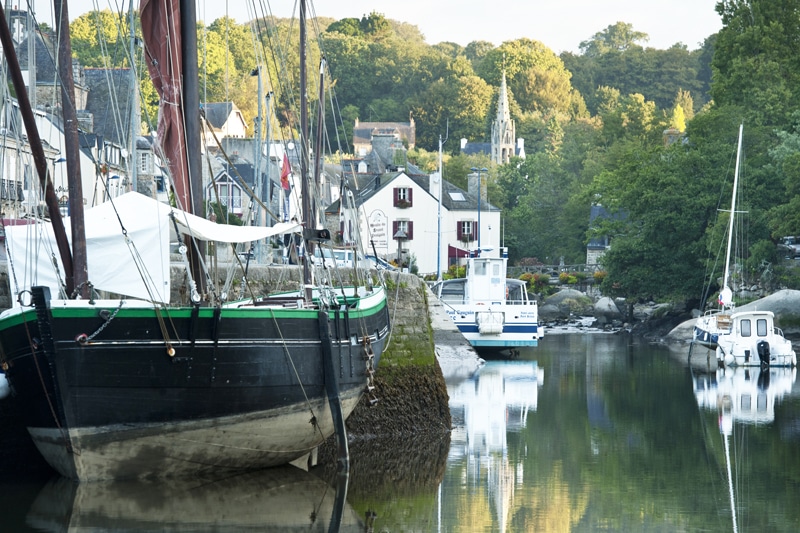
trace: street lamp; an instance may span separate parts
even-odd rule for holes
[[[394,234],[394,237],[397,241],[397,260],[398,267],[402,272],[402,268],[403,260],[402,262],[403,241],[407,239],[408,237],[407,233],[401,228]]]
[[[473,167],[470,170],[478,173],[478,205],[477,203],[478,213],[477,236],[478,252],[480,255],[481,243],[480,237],[481,227],[481,204],[482,188],[481,173],[487,173],[489,169],[485,168],[481,168]]]

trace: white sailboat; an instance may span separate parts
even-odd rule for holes
[[[729,285],[730,281],[730,263],[734,229],[736,201],[737,194],[742,144],[743,124],[740,124],[731,204],[725,265],[723,279],[723,286],[720,292],[718,302],[720,307],[716,310],[707,312],[698,318],[694,328],[693,337],[694,341],[710,348],[716,348],[719,335],[729,331],[731,323],[731,313],[735,307],[732,290]]]
[[[743,125],[740,125],[728,234],[723,286],[719,298],[720,308],[716,311],[710,312],[698,317],[693,333],[693,341],[715,350],[718,365],[755,366],[795,366],[797,359],[791,343],[774,324],[774,312],[754,309],[734,311],[733,293],[730,287],[731,265],[731,253],[733,246],[733,236],[742,142]]]

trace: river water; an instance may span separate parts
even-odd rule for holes
[[[153,484],[120,483],[75,485],[58,478],[44,481],[0,480],[0,531],[223,531],[552,532],[611,531],[637,532],[800,531],[800,385],[795,382],[795,369],[705,370],[705,354],[692,354],[700,369],[690,370],[686,349],[669,349],[620,334],[547,334],[536,348],[523,350],[516,361],[489,360],[475,373],[459,371],[446,374],[454,427],[450,436],[385,443],[371,441],[352,445],[352,469],[349,478],[285,468],[219,480]]]

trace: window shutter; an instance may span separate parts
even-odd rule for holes
[[[412,195],[413,189],[411,188],[407,188],[406,191],[406,198],[409,205],[409,206],[413,206],[413,199]]]
[[[472,231],[471,240],[477,240],[478,232],[477,234],[478,230],[477,221],[473,221],[472,224]]]
[[[396,207],[398,206],[399,196],[399,188],[394,188],[393,191],[393,206]],[[395,232],[396,234],[396,228],[395,230],[394,234]]]
[[[458,221],[457,224],[457,240],[461,241],[462,240],[463,232],[463,221]]]
[[[397,221],[393,221],[392,224],[392,235],[393,239],[395,234],[396,236],[398,229],[398,223]]]
[[[413,221],[408,221],[407,224],[407,240],[413,240]]]

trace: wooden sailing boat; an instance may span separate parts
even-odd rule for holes
[[[142,478],[244,470],[280,465],[306,456],[335,432],[342,466],[347,466],[347,445],[344,422],[369,387],[390,330],[385,290],[369,280],[358,286],[315,285],[307,264],[303,288],[265,298],[231,302],[205,288],[206,270],[202,262],[203,241],[247,242],[299,228],[291,223],[270,228],[223,226],[191,214],[202,214],[198,90],[188,82],[197,80],[194,0],[141,0],[140,11],[152,74],[158,78],[162,102],[159,135],[168,160],[182,211],[132,192],[86,212],[86,253],[71,251],[56,208],[49,201],[52,224],[43,222],[9,236],[9,262],[20,272],[35,272],[35,276],[21,276],[11,289],[20,304],[0,315],[0,361],[34,442],[48,462],[64,476],[80,480]],[[170,306],[169,228],[183,234],[186,271],[192,305]],[[70,191],[72,245],[83,243],[81,195]],[[21,74],[14,81],[33,151],[39,149]],[[303,237],[309,249],[328,235],[317,228],[312,213],[306,213]],[[69,41],[66,6],[55,0],[55,13],[61,13],[62,54]],[[57,240],[61,261],[34,262]],[[64,109],[73,108],[70,79],[62,75]],[[124,295],[113,299],[99,299],[91,288]],[[16,59],[10,41],[2,44],[13,70]],[[47,185],[46,167],[42,165],[39,178]],[[304,29],[305,2],[301,2],[300,17]],[[27,244],[36,235],[37,249]],[[77,135],[77,126],[64,135]]]

